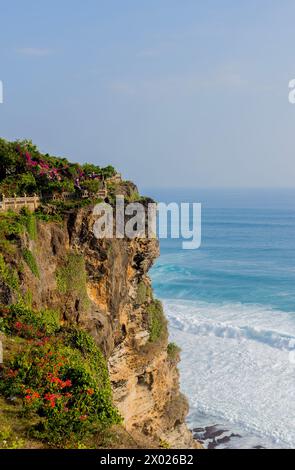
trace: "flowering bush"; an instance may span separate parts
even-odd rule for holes
[[[20,336],[29,340],[20,353],[12,360],[3,367],[0,391],[6,397],[18,397],[22,402],[23,413],[29,416],[39,417],[39,421],[31,430],[31,435],[45,440],[51,444],[57,446],[80,440],[88,434],[95,431],[101,431],[109,425],[120,422],[121,418],[112,403],[112,396],[107,367],[103,356],[91,337],[87,333],[77,329],[51,329],[51,335],[46,330],[46,322],[41,324],[37,315],[37,321],[31,321],[35,314],[31,310],[22,306],[16,306],[10,308],[4,307],[0,310],[2,317],[6,318],[8,331],[12,334]]]
[[[7,197],[16,194],[21,196],[25,193],[29,195],[35,192],[48,195],[54,191],[72,191],[87,188],[92,192],[96,192],[100,185],[101,179],[113,176],[116,172],[114,168],[110,164],[105,169],[93,164],[86,163],[82,166],[77,163],[71,163],[65,158],[60,158],[41,153],[38,149],[32,142],[27,140],[14,142],[9,142],[0,138],[0,193],[4,193]]]
[[[30,308],[21,301],[17,303],[7,306],[0,306],[0,318],[2,318],[2,322],[7,332],[27,339],[42,338],[57,332],[60,328],[59,319],[59,312],[52,310],[45,310],[37,311]]]

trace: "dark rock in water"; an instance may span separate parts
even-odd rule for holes
[[[208,449],[213,449],[223,444],[230,442],[231,438],[241,438],[242,436],[236,433],[232,433],[227,429],[218,428],[218,425],[213,425],[211,426],[207,426],[203,428],[193,428],[193,434],[194,438],[201,442],[205,444]],[[225,434],[229,432],[231,434]]]
[[[252,448],[254,449],[265,449],[265,447],[260,445],[257,445]]]
[[[205,429],[200,427],[201,428],[193,428],[192,431],[194,433],[203,433]]]
[[[220,445],[218,444],[223,444],[230,441],[232,437],[237,437],[241,438],[242,436],[238,434],[231,433],[229,436],[225,436],[220,439],[217,440],[217,444]]]
[[[215,439],[223,434],[225,433],[223,432],[228,432],[227,430],[221,429],[219,430],[213,431],[213,430],[205,434],[206,438],[211,439]]]

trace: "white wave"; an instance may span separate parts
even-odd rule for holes
[[[187,323],[187,319],[183,319],[178,317],[170,317],[171,326],[179,330],[186,331],[192,334],[205,336],[212,335],[223,338],[240,340],[245,339],[261,342],[273,347],[290,351],[295,349],[295,337],[269,330],[259,330],[258,328],[247,326],[241,326],[239,327],[231,325],[223,324],[219,322],[212,323],[196,320],[198,319],[191,319],[189,324]]]
[[[265,307],[236,304],[220,305],[194,302],[164,301],[165,308],[169,320],[171,339],[179,344],[182,349],[182,358],[180,366],[182,388],[190,400],[190,421],[192,425],[199,426],[192,418],[200,413],[213,417],[216,421],[230,423],[249,432],[264,437],[264,445],[271,447],[295,447],[295,364],[289,361],[289,352],[295,348],[295,314],[277,311]]]

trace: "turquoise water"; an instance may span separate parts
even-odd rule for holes
[[[240,198],[235,204],[243,207],[221,207],[234,202],[226,197],[227,191],[222,191],[220,196],[216,190],[211,192],[210,204],[206,205],[205,199],[202,212],[202,244],[199,250],[182,250],[178,240],[161,240],[161,256],[152,272],[152,276],[156,293],[162,298],[171,298],[220,302],[256,303],[287,311],[295,311],[295,191],[282,192],[278,193],[290,198],[287,207],[284,199],[280,201],[277,194],[269,193],[269,199],[265,200],[266,190],[258,197],[257,206],[264,204],[268,207],[254,207],[246,208],[248,193],[244,192],[244,199]],[[270,208],[272,196],[274,208]],[[254,202],[250,200],[248,204],[253,206]],[[164,199],[169,200],[167,192]],[[185,200],[194,200],[186,196]],[[201,192],[200,201],[204,198]],[[171,190],[171,201],[173,195]]]
[[[253,445],[253,436],[257,436],[257,443],[269,447],[295,447],[295,366],[289,355],[295,349],[295,190],[196,190],[154,191],[147,192],[156,199],[167,202],[180,201],[202,202],[202,244],[198,250],[182,250],[180,240],[160,240],[161,254],[151,272],[153,284],[157,296],[163,300],[170,326],[170,335],[183,349],[180,367],[182,388],[190,400],[189,424],[198,426],[201,416],[204,423],[237,426],[241,434],[249,437],[242,442],[245,447]]]
[[[295,310],[295,210],[251,209],[208,209],[203,210],[202,225],[202,243],[199,250],[182,250],[174,240],[161,240],[161,256],[153,272],[154,285],[159,297],[170,297],[220,302],[235,302],[267,304],[286,311]]]

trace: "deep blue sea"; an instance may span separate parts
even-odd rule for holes
[[[181,240],[169,239],[160,241],[161,255],[151,271],[153,285],[157,296],[163,301],[169,321],[171,339],[182,347],[180,368],[182,389],[189,398],[190,408],[188,422],[191,428],[216,424],[243,436],[230,439],[229,447],[252,447],[256,445],[267,447],[295,447],[295,357],[294,353],[295,347],[295,190],[264,189],[234,190],[144,190],[158,201],[169,202],[202,202],[202,243],[198,250],[181,250]]]

